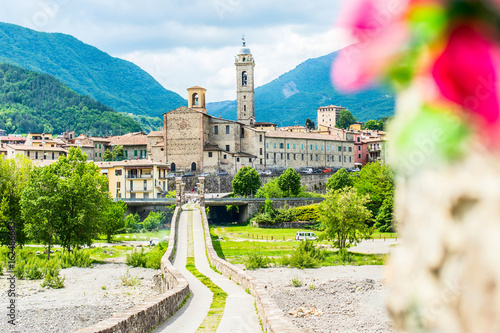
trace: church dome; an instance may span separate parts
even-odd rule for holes
[[[242,47],[241,49],[240,47],[240,51],[239,49],[238,55],[242,55],[251,54],[251,52],[249,48],[247,47]]]

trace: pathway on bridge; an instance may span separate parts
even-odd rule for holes
[[[212,270],[208,261],[205,249],[204,234],[200,211],[196,208],[193,212],[193,231],[195,264],[198,271],[208,277],[228,294],[223,316],[217,330],[218,333],[235,332],[247,333],[262,332],[254,304],[255,300],[240,287],[230,280]],[[207,314],[212,300],[212,293],[185,268],[187,255],[187,219],[188,211],[184,209],[180,216],[176,255],[173,265],[185,276],[189,283],[192,295],[186,304],[173,316],[160,326],[155,332],[184,332],[188,333],[195,332]]]

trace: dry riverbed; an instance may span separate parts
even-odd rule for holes
[[[382,333],[395,332],[392,328],[390,319],[384,307],[384,288],[382,283],[384,274],[384,266],[333,266],[316,269],[303,269],[280,268],[260,269],[248,272],[252,275],[266,282],[268,291],[289,320],[305,332]],[[291,282],[294,277],[304,284],[300,287],[294,287]]]
[[[158,270],[139,268],[129,268],[129,272],[132,277],[138,277],[140,284],[128,287],[123,286],[120,278],[126,274],[127,268],[125,264],[99,264],[91,268],[82,268],[74,267],[61,270],[61,275],[65,277],[65,287],[61,289],[52,289],[40,287],[41,280],[28,281],[20,280],[16,282],[17,294],[16,307],[19,311],[17,324],[15,328],[17,332],[43,333],[70,332],[92,325],[117,313],[132,307],[154,297],[158,294],[152,289],[153,283],[152,277]],[[0,278],[0,289],[2,293],[0,305],[4,314],[0,324],[0,332],[9,332],[13,329],[6,319],[7,295],[8,283],[7,276],[3,274]]]

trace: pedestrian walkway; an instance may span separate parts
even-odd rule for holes
[[[254,298],[233,282],[211,269],[206,255],[204,233],[200,211],[193,206],[193,231],[195,264],[198,271],[209,278],[228,294],[223,315],[216,333],[234,332],[249,333],[262,332],[254,303]],[[176,255],[173,265],[184,275],[190,284],[191,296],[186,304],[173,316],[159,326],[155,332],[184,332],[188,333],[195,332],[207,315],[212,301],[212,292],[205,286],[185,268],[187,255],[187,245],[188,235],[187,226],[188,206],[185,205],[179,219],[179,228]]]

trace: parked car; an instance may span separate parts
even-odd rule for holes
[[[190,173],[186,173],[181,176],[182,177],[184,178],[185,177],[194,177],[194,174]]]
[[[326,168],[321,171],[324,173],[331,173],[332,171],[332,169],[328,168]]]
[[[297,231],[296,234],[296,238],[294,239],[302,241],[303,240],[316,240],[317,238],[317,237],[314,232]]]
[[[198,176],[202,177],[206,177],[210,176],[210,173],[203,173]]]
[[[229,173],[225,171],[222,171],[218,173],[217,172],[216,176],[224,176],[229,175]]]
[[[173,173],[169,173],[166,178],[168,179],[175,178],[177,175]]]
[[[314,172],[313,173],[317,174],[322,173],[323,173],[323,169],[316,169],[312,171]]]
[[[302,173],[311,174],[313,173],[313,169],[311,168],[304,168],[302,171]]]
[[[260,174],[263,175],[272,175],[272,171],[270,170],[264,170],[263,172],[262,170]]]

